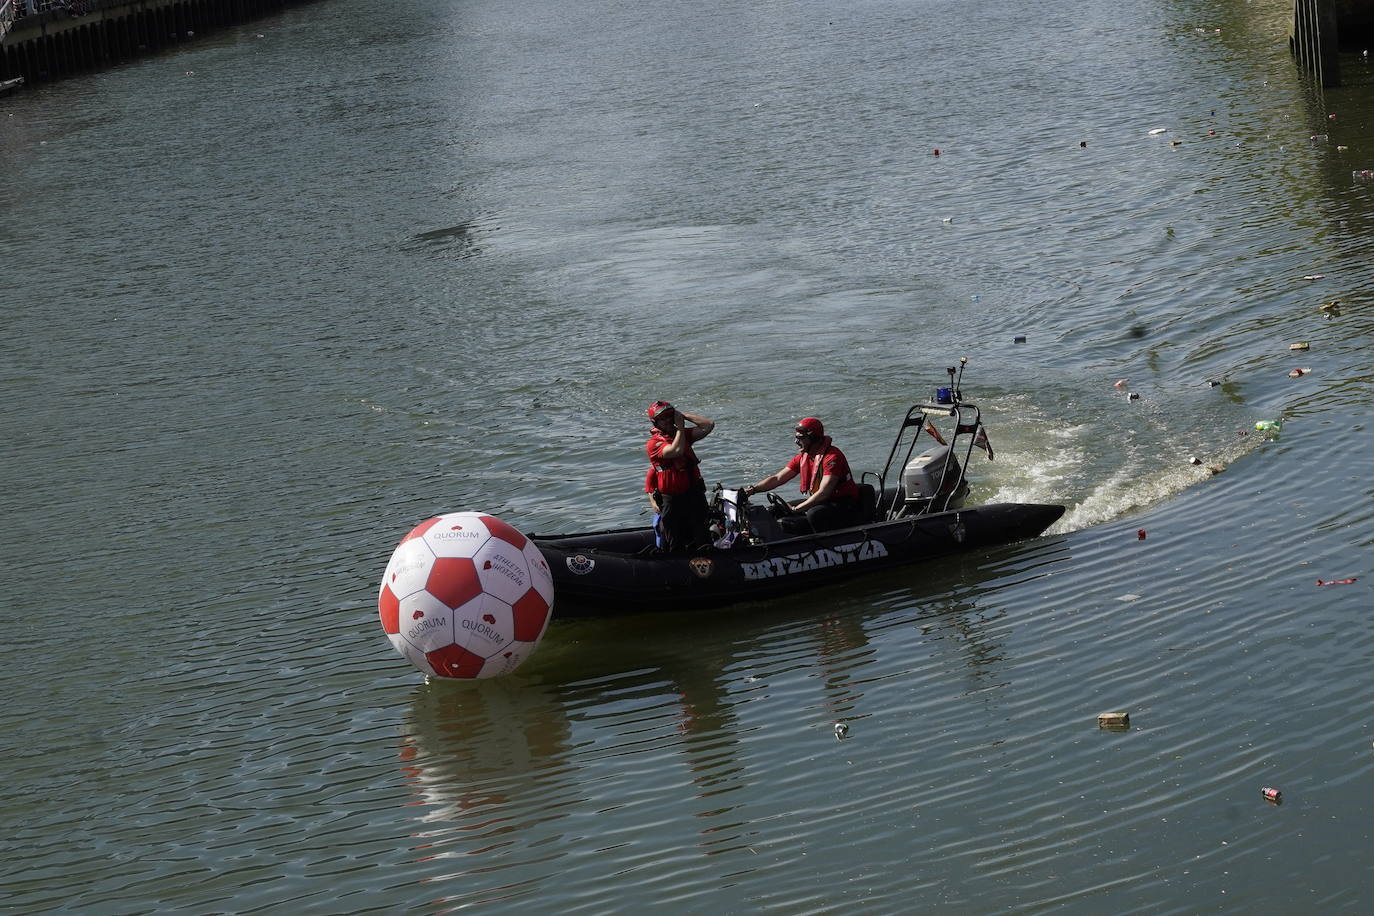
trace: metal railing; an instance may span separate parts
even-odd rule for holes
[[[72,16],[79,16],[87,13],[93,4],[85,0],[0,0],[0,20],[4,20],[8,15],[5,25],[0,28],[0,36],[4,35],[4,30],[15,22],[30,16],[48,12],[64,12]]]
[[[14,19],[14,0],[0,0],[0,39],[3,39],[7,33]]]

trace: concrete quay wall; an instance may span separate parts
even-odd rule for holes
[[[304,0],[101,0],[11,0],[16,14],[0,42],[0,87],[22,77],[24,86],[31,86],[107,66],[191,40],[200,35],[228,25],[248,21]]]

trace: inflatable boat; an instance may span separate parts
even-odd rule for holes
[[[807,523],[771,492],[767,504],[754,504],[739,490],[716,486],[712,508],[714,545],[688,553],[666,553],[659,548],[655,529],[645,527],[556,536],[530,535],[551,567],[555,586],[554,617],[570,617],[717,608],[741,602],[770,599],[892,567],[1038,536],[1062,516],[1065,506],[1053,504],[1002,503],[965,507],[969,487],[966,472],[974,447],[993,455],[977,405],[963,401],[952,368],[949,387],[938,388],[932,402],[915,404],[907,411],[882,472],[862,474],[857,525],[828,531],[797,530]],[[948,437],[940,433],[937,422],[950,425]]]

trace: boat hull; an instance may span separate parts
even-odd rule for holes
[[[645,528],[562,536],[531,535],[551,567],[555,585],[555,618],[717,608],[744,601],[765,600],[887,568],[1038,536],[1064,513],[1063,505],[1000,503],[899,519],[776,541],[759,546],[738,545],[728,550],[710,550],[698,555],[666,555],[653,550],[653,530]]]

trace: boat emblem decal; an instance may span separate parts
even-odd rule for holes
[[[839,545],[832,548],[818,548],[800,553],[776,556],[759,562],[741,562],[740,567],[746,581],[789,575],[836,566],[879,559],[888,556],[888,550],[881,540],[867,539],[861,542]]]
[[[702,557],[696,557],[689,560],[689,565],[693,573],[702,578],[709,577],[713,572],[713,562],[710,558]]]
[[[595,567],[595,561],[581,554],[577,554],[566,559],[567,568],[573,573],[577,575],[585,575],[591,573]]]

